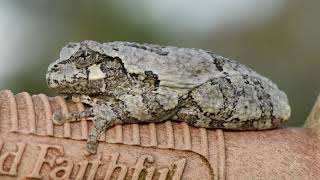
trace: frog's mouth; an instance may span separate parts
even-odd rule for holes
[[[75,94],[94,95],[98,95],[104,93],[105,93],[107,84],[105,83],[104,79],[95,80],[89,81],[86,79],[82,79],[76,82],[71,82],[73,83],[63,81],[59,81],[59,83],[57,80],[48,78],[47,83],[50,89],[52,89],[61,94]]]

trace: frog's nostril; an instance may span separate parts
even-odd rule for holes
[[[55,65],[51,67],[49,71],[54,72],[60,71],[59,70],[59,69],[58,65]]]

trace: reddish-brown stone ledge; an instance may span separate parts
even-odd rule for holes
[[[230,132],[219,130],[210,130],[188,126],[186,123],[177,123],[169,121],[163,123],[142,125],[133,124],[113,127],[100,139],[99,149],[96,155],[88,156],[85,148],[86,141],[91,123],[85,120],[77,123],[65,124],[61,126],[52,125],[51,116],[54,111],[70,112],[83,110],[84,106],[79,103],[66,102],[62,97],[48,97],[43,94],[31,96],[25,92],[14,95],[10,90],[0,91],[0,179],[110,179],[114,178],[125,179],[248,179],[318,179],[320,175],[320,143],[317,135],[305,128],[289,128],[264,131]]]

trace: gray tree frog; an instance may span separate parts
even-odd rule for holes
[[[130,123],[140,123],[161,122],[169,119],[187,123],[196,127],[235,130],[259,130],[270,129],[278,127],[289,118],[291,112],[287,97],[274,83],[247,67],[237,62],[200,49],[183,48],[126,42],[118,42],[100,43],[93,41],[85,41],[78,43],[70,43],[61,50],[59,59],[49,65],[46,77],[48,87],[66,95],[76,102],[81,102],[91,106],[82,112],[62,114],[58,112],[54,113],[52,119],[55,124],[78,121],[84,117],[93,121],[94,126],[90,131],[87,144],[87,150],[91,153],[96,153],[98,140],[101,134],[105,132],[111,126]]]

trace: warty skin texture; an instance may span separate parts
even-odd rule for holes
[[[91,131],[88,146],[89,152],[95,153],[99,136],[108,128],[118,124],[152,122],[159,122],[169,119],[186,122],[196,127],[215,128],[234,130],[259,130],[270,129],[278,127],[290,117],[290,108],[287,97],[274,83],[247,67],[237,62],[200,49],[181,48],[168,46],[163,47],[158,45],[121,42],[100,43],[93,41],[84,41],[79,43],[70,43],[61,50],[60,58],[49,66],[46,78],[49,87],[71,98],[75,101],[82,102],[92,107],[81,113],[71,113],[67,114],[55,113],[53,119],[55,123],[60,124],[79,120],[83,117],[93,120],[94,126]]]

